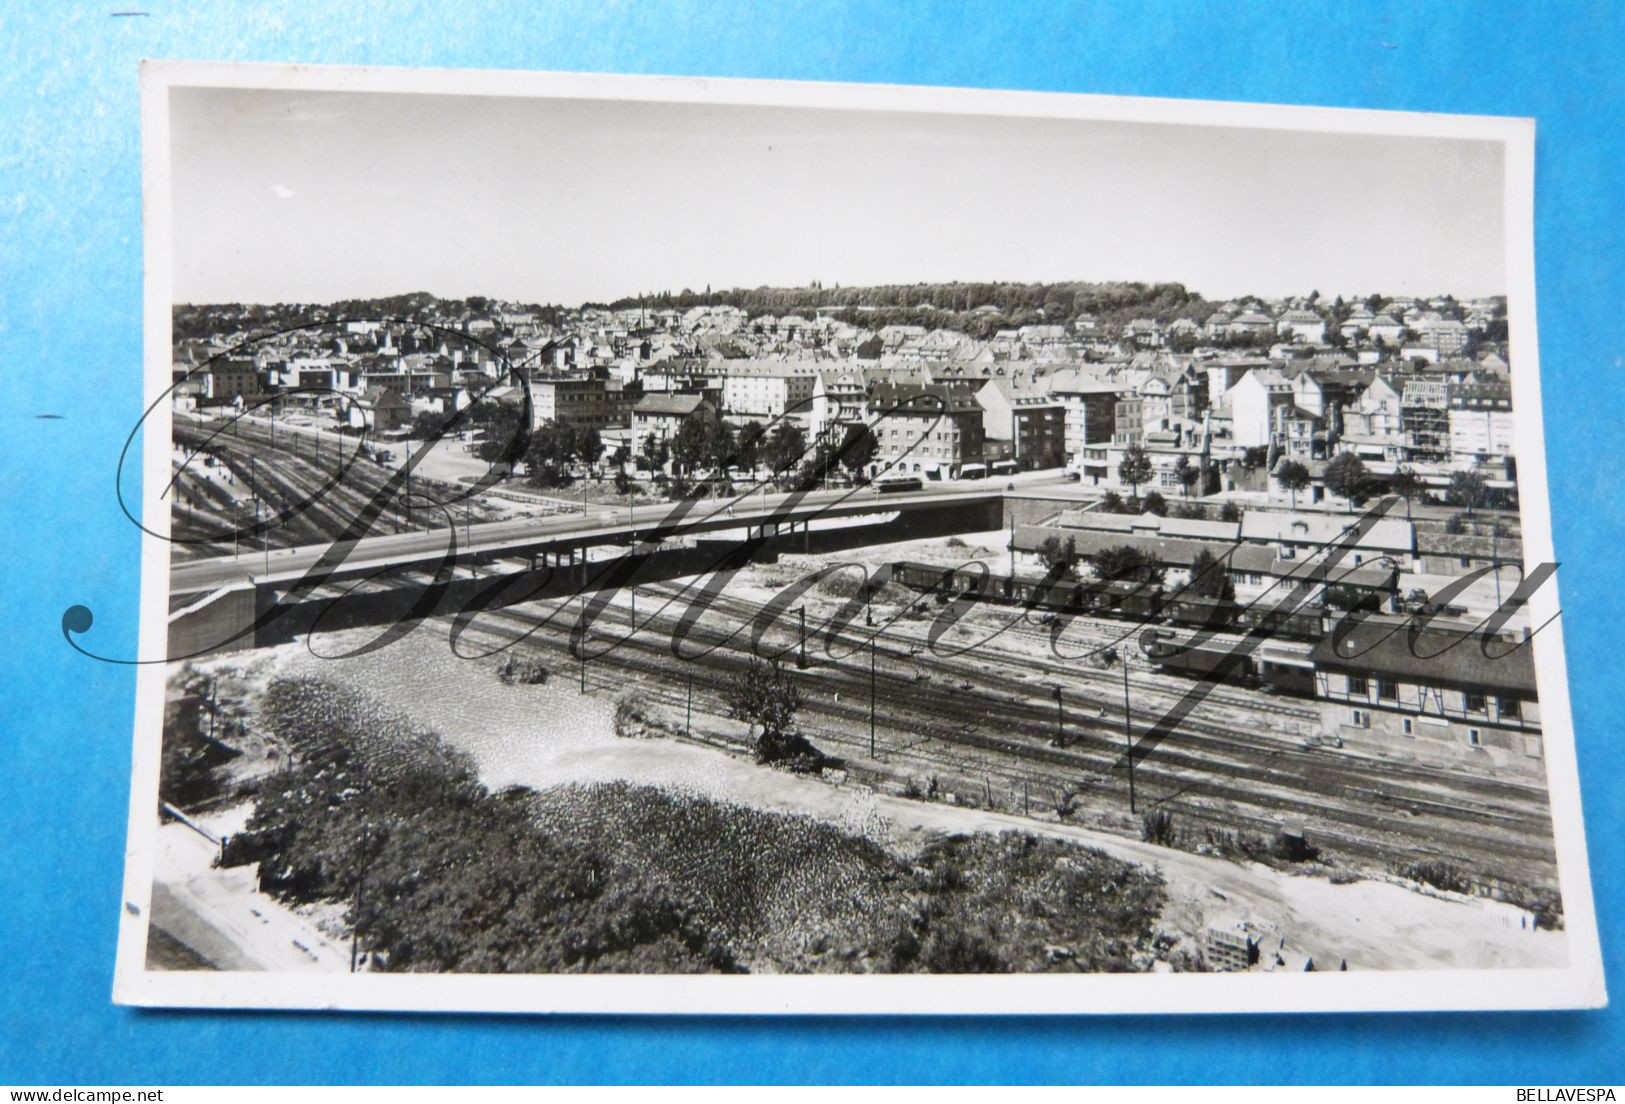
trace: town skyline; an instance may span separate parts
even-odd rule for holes
[[[1387,301],[1403,298],[1426,303],[1448,297],[1458,302],[1507,299],[1505,290],[1468,295],[1447,289],[1428,292],[1392,294],[1381,288],[1325,293],[1315,286],[1307,290],[1270,295],[1248,293],[1212,297],[1180,280],[1151,280],[1062,278],[1054,280],[906,280],[888,284],[826,283],[820,280],[797,284],[762,284],[721,287],[709,286],[700,291],[689,287],[624,294],[605,299],[576,302],[544,302],[515,296],[478,292],[461,295],[420,288],[363,296],[346,295],[324,300],[175,300],[176,308],[202,308],[234,304],[246,307],[287,307],[328,306],[336,302],[354,301],[367,302],[425,296],[441,302],[466,302],[478,299],[493,303],[576,311],[598,308],[625,309],[624,304],[687,297],[714,299],[730,295],[764,291],[796,291],[820,289],[827,292],[876,290],[885,288],[1002,286],[1015,287],[1085,284],[1102,287],[1137,285],[1152,287],[1180,286],[1193,296],[1213,303],[1257,301],[1268,303],[1305,299],[1318,292],[1315,303],[1330,305],[1340,298],[1346,304],[1364,303],[1375,296]],[[859,305],[834,302],[821,305],[826,309],[864,309]],[[963,313],[942,307],[941,314]]]
[[[1506,287],[1502,149],[1499,142],[1203,126],[612,101],[548,101],[187,88],[175,90],[171,149],[176,223],[173,299],[184,302],[312,302],[381,297],[402,286],[431,288],[448,298],[501,295],[536,303],[599,303],[642,287],[798,285],[839,274],[844,284],[877,286],[978,276],[994,281],[1118,278],[1143,283],[1170,272],[1212,297],[1278,296],[1317,287],[1328,296],[1381,287],[1390,295],[1499,295]]]

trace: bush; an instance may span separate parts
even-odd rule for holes
[[[1237,523],[1241,522],[1243,517],[1241,509],[1234,502],[1225,502],[1221,510],[1220,518],[1223,522],[1230,523]]]
[[[226,783],[219,768],[241,754],[235,750],[208,738],[210,706],[199,678],[197,685],[167,703],[162,737],[160,771],[160,800],[184,808],[218,797]]]
[[[227,845],[226,864],[258,863],[262,887],[288,901],[342,903],[372,970],[481,973],[986,970],[991,971],[1144,970],[1169,951],[1152,930],[1166,897],[1157,873],[1069,843],[1020,834],[958,836],[931,844],[907,861],[872,840],[812,818],[776,813],[625,782],[492,792],[477,781],[469,760],[359,693],[300,678],[274,682],[264,710],[301,750],[298,766],[266,777],[251,820]]]
[[[1453,514],[1446,521],[1444,530],[1447,535],[1463,535],[1467,530],[1467,522],[1462,514]]]
[[[673,731],[662,723],[650,717],[639,702],[630,695],[619,699],[616,704],[613,725],[616,735],[623,738],[663,738]]]
[[[1429,859],[1410,863],[1399,868],[1398,872],[1402,877],[1425,884],[1444,891],[1465,894],[1474,893],[1475,883],[1471,876],[1459,868],[1442,860]]]
[[[548,669],[540,659],[535,657],[519,657],[510,652],[504,658],[497,668],[497,677],[506,684],[537,685],[547,683],[550,674]]]
[[[1165,810],[1155,810],[1144,815],[1142,819],[1141,836],[1143,841],[1166,847],[1178,847],[1179,838],[1172,813]]]

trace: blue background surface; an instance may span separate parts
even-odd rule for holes
[[[0,1081],[21,1084],[649,1080],[1377,1081],[1620,1082],[1625,1039],[1620,1009],[1582,1014],[1021,1020],[653,1020],[148,1013],[109,1003],[126,811],[134,675],[75,655],[57,631],[62,610],[83,601],[98,618],[89,640],[112,655],[135,652],[137,541],[112,496],[116,455],[140,410],[141,239],[137,60],[143,57],[657,73],[969,86],[1530,116],[1538,118],[1537,249],[1540,336],[1553,509],[1588,836],[1609,980],[1625,985],[1619,883],[1624,872],[1615,627],[1620,623],[1622,349],[1625,41],[1619,10],[1598,4],[1154,4],[694,3],[652,6],[585,0],[527,8],[518,4],[195,5],[112,0],[103,6],[8,3],[0,12],[0,540],[7,563],[0,612],[7,633],[0,684]],[[146,17],[113,18],[115,8],[144,8]]]

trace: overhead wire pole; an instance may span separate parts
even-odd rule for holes
[[[870,700],[869,723],[870,755],[871,759],[877,758],[876,735],[876,649],[879,633],[878,631],[871,636],[870,663]]]
[[[1126,648],[1121,652],[1122,658],[1121,663],[1123,675],[1124,709],[1124,731],[1128,772],[1129,801],[1131,814],[1136,812],[1136,802],[1134,772],[1134,746],[1132,738],[1128,672],[1128,653]]]
[[[364,880],[368,861],[366,853],[370,844],[370,829],[364,829],[362,840],[362,865],[357,875],[355,902],[352,923],[352,940],[350,958],[350,972],[355,973],[357,969],[359,944],[360,913]]]

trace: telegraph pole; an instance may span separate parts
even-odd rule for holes
[[[798,665],[799,669],[806,669],[808,665],[807,650],[806,610],[804,605],[798,608],[800,627],[800,639]]]
[[[870,689],[870,710],[869,723],[870,753],[871,759],[876,758],[876,648],[879,632],[871,636]]]
[[[1058,685],[1053,690],[1053,695],[1057,705],[1056,726],[1056,732],[1054,743],[1056,747],[1065,747],[1064,730],[1064,708],[1062,687]]]
[[[1124,731],[1127,756],[1130,814],[1136,812],[1134,772],[1134,747],[1131,731],[1131,719],[1128,674],[1128,653],[1126,647],[1121,651],[1122,661],[1124,704]]]
[[[1494,573],[1497,602],[1498,608],[1501,603],[1500,563],[1498,549],[1500,522],[1498,517],[1492,523],[1492,565]]]
[[[692,732],[693,679],[693,665],[690,661],[687,673],[687,696],[685,718],[685,738],[691,738]]]
[[[367,862],[366,852],[370,841],[370,829],[364,829],[361,850],[362,866],[358,869],[354,910],[352,921],[352,941],[350,957],[350,973],[356,973],[358,959],[360,916],[363,888]]]

